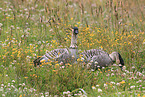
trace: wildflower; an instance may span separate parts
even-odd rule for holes
[[[38,41],[38,44],[41,44],[41,41]]]
[[[141,80],[140,80],[135,83],[141,83],[143,81]]]
[[[121,83],[116,83],[117,86],[121,85],[119,84]]]
[[[126,73],[123,73],[122,75],[123,77],[126,76]]]
[[[107,84],[104,84],[104,87],[107,87]]]
[[[95,60],[95,64],[98,64],[97,60],[96,62]]]
[[[135,69],[134,65],[133,67],[132,65],[132,69]]]
[[[4,24],[0,23],[0,27]]]
[[[101,67],[99,66],[97,66],[98,70],[101,70],[99,68]]]
[[[93,61],[94,60],[89,61],[92,63]]]
[[[59,66],[59,64],[54,64],[57,66]]]
[[[118,92],[118,94],[121,94],[121,92]]]
[[[1,84],[1,87],[4,87],[4,84]]]
[[[115,75],[113,74],[115,73],[111,73],[111,76]]]
[[[15,81],[16,80],[12,80],[13,84]]]
[[[102,67],[102,69],[105,69],[105,67]]]
[[[102,90],[100,89],[98,89],[98,92],[102,92]]]
[[[122,81],[118,83],[124,84],[125,82],[126,81]]]
[[[18,96],[21,97],[22,97],[22,95]]]
[[[94,86],[92,86],[93,91],[95,89],[97,88]]]
[[[67,92],[63,92],[63,95],[67,94]]]
[[[96,85],[96,87],[99,87],[99,85]]]
[[[44,59],[40,61],[41,63],[45,62],[45,59]]]
[[[140,94],[137,94],[137,96],[140,96]]]
[[[115,84],[115,82],[110,82],[111,84]]]
[[[132,89],[136,87],[134,86],[129,87]]]
[[[109,73],[105,76],[109,76],[110,74]]]
[[[1,87],[0,89],[1,93],[3,91],[3,87]]]
[[[25,86],[25,83],[23,83],[22,86]]]
[[[63,68],[65,68],[65,66],[60,67]]]
[[[126,69],[126,66],[123,66],[123,71],[127,70]]]
[[[82,58],[81,57],[81,61],[84,61],[86,59]]]

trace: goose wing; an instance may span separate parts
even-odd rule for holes
[[[87,50],[82,53],[83,58],[84,58],[86,63],[90,62],[91,60],[92,62],[92,67],[97,66],[104,67],[110,65],[112,62],[111,58],[110,58],[108,53],[102,50],[96,49],[90,49],[92,50]]]
[[[70,54],[68,49],[64,48],[65,49],[55,49],[51,51],[47,51],[46,54],[41,57],[40,57],[35,60],[34,59],[34,64],[35,66],[41,64],[41,62],[45,62],[52,61],[52,62],[56,61],[60,62],[63,61],[61,62],[66,62],[67,58],[70,58]]]

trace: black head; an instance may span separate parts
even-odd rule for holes
[[[121,66],[119,66],[121,69],[122,70],[123,65],[124,67],[124,61],[120,54],[118,53],[119,54],[119,58]]]
[[[39,57],[33,61],[35,68],[36,66],[41,64],[40,59],[41,61],[41,57]]]
[[[78,27],[74,27],[73,30],[75,34],[78,34]]]
[[[118,52],[119,56],[120,64],[124,66],[124,61],[120,54]]]

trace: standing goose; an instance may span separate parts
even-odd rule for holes
[[[58,63],[63,62],[63,64],[64,64],[71,61],[72,62],[73,62],[77,59],[78,55],[77,39],[78,30],[77,26],[76,28],[75,26],[72,30],[71,43],[71,44],[69,48],[55,49],[51,51],[46,52],[46,54],[41,57],[38,58],[33,61],[34,62],[34,66],[40,65],[42,62],[48,62],[49,60],[54,61],[58,61]]]
[[[110,54],[109,54],[106,52],[102,50],[96,49],[90,49],[92,50],[87,50],[82,53],[81,54],[83,58],[85,63],[87,63],[91,62],[91,64],[90,64],[92,69],[96,70],[97,68],[106,67],[112,65],[116,62],[117,64],[121,64],[120,68],[121,66],[121,70],[124,65],[124,62],[121,56],[118,52],[113,52]]]

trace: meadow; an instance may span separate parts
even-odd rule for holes
[[[145,27],[145,0],[0,0],[0,97],[62,97],[74,96],[81,97],[145,97]],[[58,48],[65,48],[70,46],[71,34],[70,28],[75,26],[79,28],[78,41],[78,46],[79,52],[83,52],[84,50],[95,49],[102,49],[109,53],[116,51],[120,53],[124,59],[125,65],[121,71],[119,67],[113,66],[108,67],[94,71],[89,70],[85,68],[82,68],[81,63],[82,60],[78,58],[78,62],[70,64],[69,63],[64,66],[56,62],[49,62],[49,64],[42,64],[38,67],[34,67],[33,60],[40,56],[44,55],[47,50],[49,51]]]

